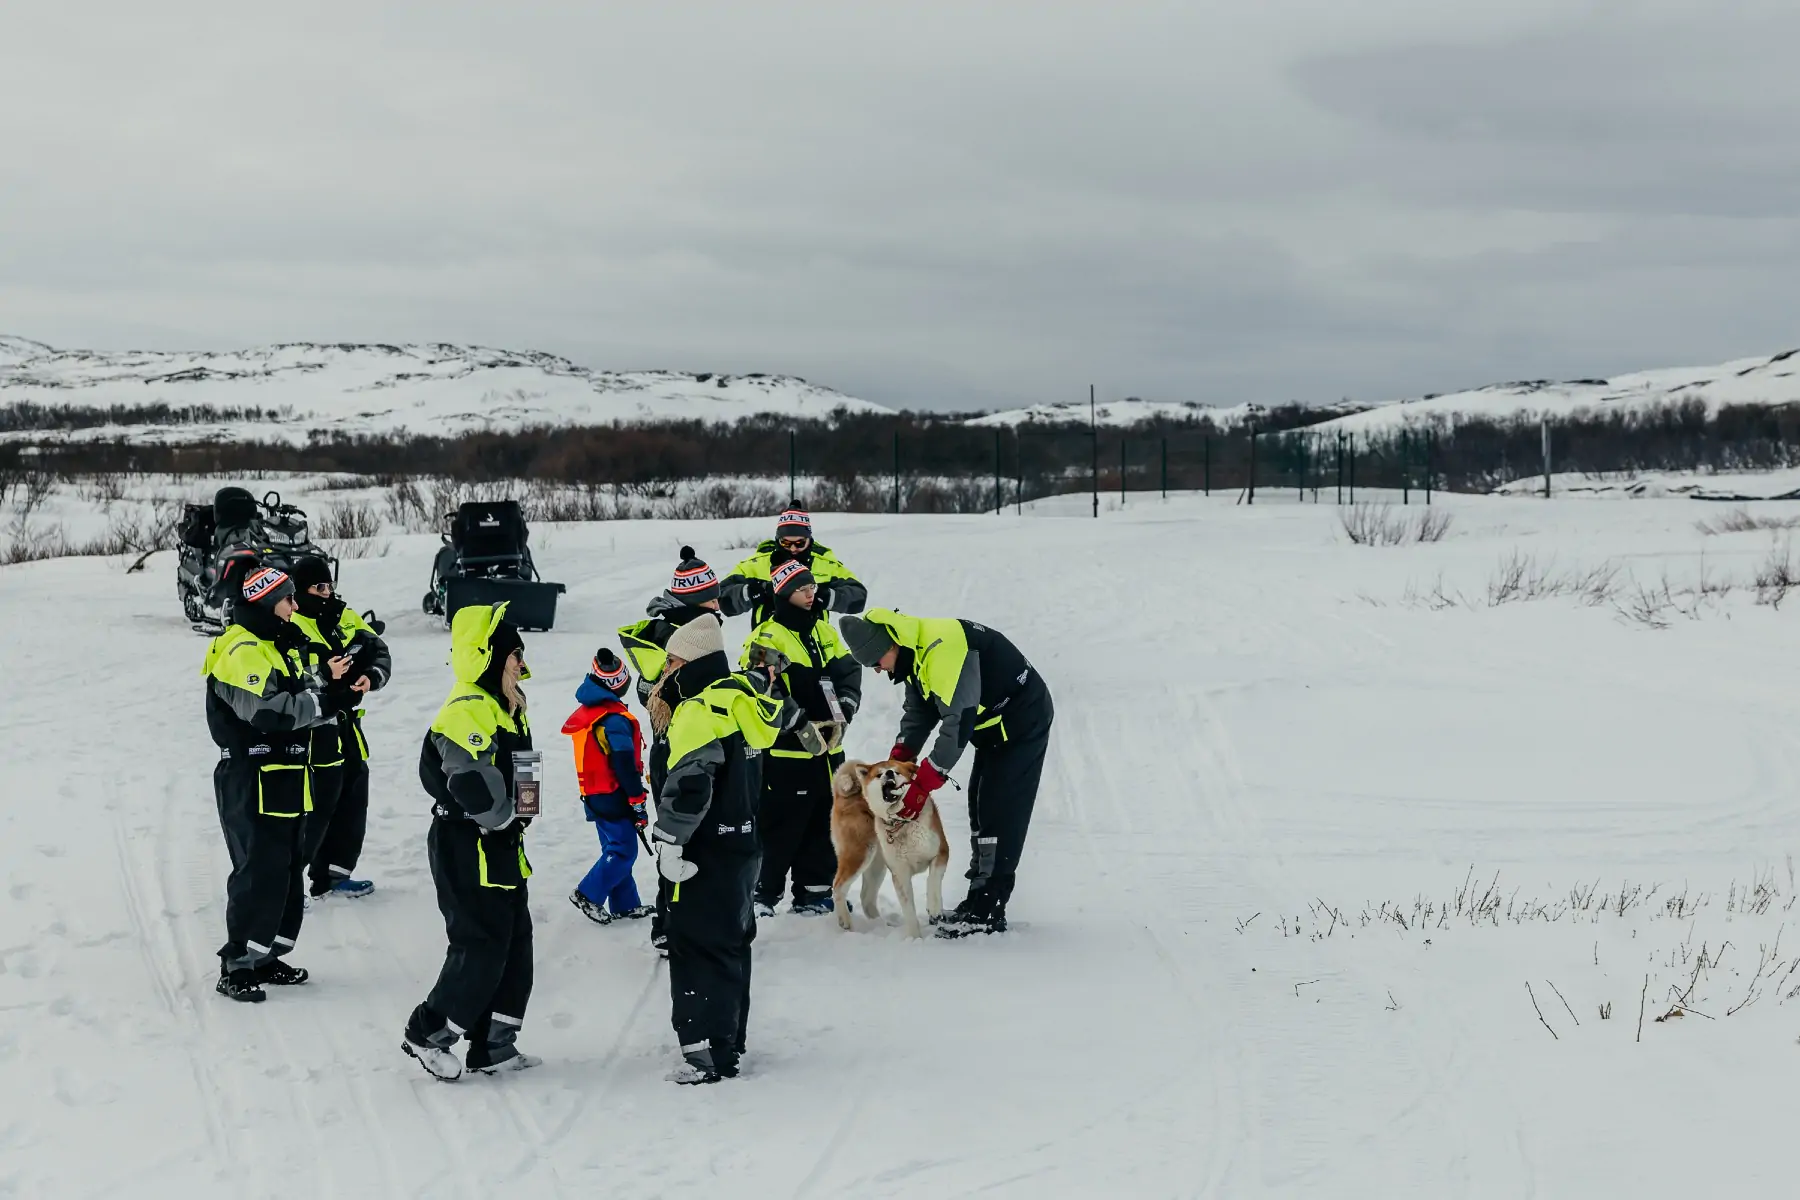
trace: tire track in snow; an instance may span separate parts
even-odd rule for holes
[[[200,1109],[208,1143],[218,1166],[240,1160],[230,1124],[220,1106],[220,1089],[199,1045],[204,1029],[191,998],[185,994],[181,980],[172,976],[157,945],[156,931],[166,930],[165,924],[149,922],[144,892],[144,878],[124,825],[116,820],[113,825],[121,886],[134,941],[160,1004],[177,1026],[173,1039],[185,1057],[201,1101]],[[168,947],[170,958],[180,953],[171,943]]]

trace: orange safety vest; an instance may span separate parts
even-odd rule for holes
[[[633,733],[635,759],[641,778],[644,770],[644,741],[638,720],[623,703],[617,700],[607,700],[598,705],[580,707],[565,722],[562,731],[573,739],[574,760],[581,792],[584,797],[609,795],[618,791],[621,785],[613,769],[607,750],[596,737],[595,726],[606,715],[614,713],[622,714],[628,719]]]

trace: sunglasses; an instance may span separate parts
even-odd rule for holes
[[[782,548],[792,550],[803,550],[810,544],[810,539],[806,537],[783,537],[778,539],[778,545]]]

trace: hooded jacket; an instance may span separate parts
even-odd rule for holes
[[[506,604],[470,606],[457,610],[451,625],[451,661],[455,682],[423,741],[419,768],[422,785],[436,802],[438,817],[469,820],[488,830],[503,828],[514,819],[512,752],[533,748],[529,724],[523,709],[514,717],[501,700],[500,680],[506,655],[496,653],[496,640],[507,650],[518,642],[510,626],[503,625]]]
[[[755,814],[761,791],[760,752],[774,745],[787,712],[780,699],[761,693],[748,679],[731,673],[725,653],[718,652],[685,664],[667,682],[679,697],[668,730],[669,769],[658,798],[655,838],[663,842],[699,847],[712,845],[728,853],[754,854],[757,849]]]
[[[652,598],[646,607],[647,618],[617,630],[624,652],[637,674],[637,692],[640,703],[647,704],[651,692],[661,676],[667,660],[665,648],[670,636],[678,629],[702,615],[715,616],[712,610],[695,606],[664,592]]]
[[[786,695],[804,711],[804,720],[818,723],[831,722],[835,719],[821,686],[821,680],[830,680],[846,720],[853,719],[862,702],[862,668],[850,655],[839,635],[822,616],[779,601],[773,616],[753,630],[742,651],[739,668],[747,667],[754,647],[762,645],[774,648],[789,660],[789,666],[781,677]],[[810,757],[795,733],[787,729],[769,752],[780,757]]]
[[[1002,633],[977,623],[955,619],[913,617],[890,609],[875,609],[863,619],[882,628],[901,650],[896,672],[905,679],[906,693],[898,741],[918,749],[935,728],[937,735],[928,757],[941,773],[950,772],[971,740],[999,742],[1030,731],[1006,729],[1005,722],[1013,698],[1034,681],[1035,671],[1021,652]]]
[[[751,611],[753,623],[760,625],[773,614],[768,599],[771,574],[774,568],[787,561],[799,561],[809,569],[824,601],[817,611],[856,614],[862,612],[867,602],[867,589],[829,548],[813,541],[804,552],[796,554],[781,547],[775,539],[758,544],[756,553],[738,564],[720,585],[719,601],[721,612],[728,617]]]

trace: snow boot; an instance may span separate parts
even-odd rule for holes
[[[653,904],[640,904],[635,907],[612,914],[614,920],[638,920],[654,916],[656,909]]]
[[[960,916],[955,913],[946,914],[936,922],[935,936],[939,938],[954,939],[980,934],[995,934],[1005,932],[1007,927],[1004,911],[983,913],[972,913]]]
[[[376,888],[372,881],[343,878],[332,883],[326,894],[328,895],[349,898],[360,898],[369,895]]]
[[[308,982],[309,974],[305,969],[292,966],[277,958],[264,959],[254,969],[255,980],[258,984],[280,986],[302,985]]]
[[[408,1036],[402,1043],[401,1048],[406,1055],[418,1062],[425,1071],[439,1081],[454,1082],[459,1079],[463,1071],[463,1065],[449,1049],[438,1046],[416,1044]]]
[[[216,992],[238,1002],[258,1003],[266,1000],[266,994],[257,979],[257,974],[254,968],[239,968],[228,972],[222,970],[216,985]]]
[[[769,919],[775,917],[775,910],[772,904],[758,899],[753,906],[756,919]]]
[[[714,1069],[685,1062],[665,1076],[665,1080],[681,1085],[695,1085],[717,1083],[723,1077]]]
[[[603,906],[590,900],[577,889],[570,894],[569,899],[572,905],[590,920],[599,925],[607,925],[613,921],[614,916],[606,911]]]
[[[522,1071],[542,1065],[543,1060],[539,1057],[520,1052],[500,1062],[479,1066],[470,1066],[470,1070],[478,1074],[489,1075]]]

